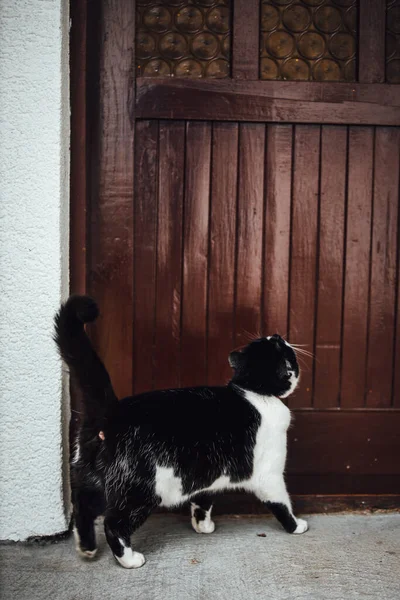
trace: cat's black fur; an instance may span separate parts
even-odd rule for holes
[[[256,340],[240,352],[230,354],[230,363],[234,370],[233,378],[226,387],[202,387],[148,392],[118,401],[106,369],[95,352],[84,330],[84,324],[96,319],[98,311],[95,301],[83,296],[72,296],[61,308],[55,319],[55,339],[62,357],[69,367],[71,376],[81,392],[84,405],[77,452],[71,463],[72,479],[72,497],[79,550],[90,558],[96,550],[94,518],[105,513],[105,529],[108,542],[115,556],[123,566],[140,566],[140,555],[131,551],[130,536],[146,519],[153,509],[162,502],[156,491],[156,468],[172,469],[173,477],[180,478],[182,495],[194,502],[192,513],[195,527],[204,520],[211,506],[210,495],[202,493],[221,477],[227,477],[232,484],[246,482],[252,477],[255,443],[262,415],[245,397],[246,391],[266,396],[281,397],[288,393],[291,386],[288,368],[298,377],[299,371],[294,351],[278,336]],[[268,503],[270,507],[287,531],[294,532],[299,522],[292,513],[289,501]],[[168,347],[165,351],[168,361]]]

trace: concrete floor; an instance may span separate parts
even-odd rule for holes
[[[347,600],[364,599],[395,600],[400,598],[400,514],[362,515],[318,515],[309,517],[310,531],[300,536],[286,535],[273,518],[247,517],[216,517],[216,532],[210,535],[198,535],[190,529],[189,520],[179,515],[153,515],[134,537],[134,548],[145,554],[147,562],[141,569],[125,570],[117,565],[110,553],[99,525],[99,553],[94,562],[86,562],[76,556],[72,538],[54,544],[36,545],[13,544],[0,546],[2,600],[102,600],[259,600]]]

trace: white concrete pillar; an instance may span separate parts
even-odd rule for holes
[[[65,487],[66,430],[68,409],[61,367],[52,338],[52,318],[61,300],[68,292],[69,188],[69,75],[68,52],[69,19],[68,0],[1,0],[0,7],[0,540],[23,540],[31,536],[53,535],[66,529],[69,521],[69,510]]]

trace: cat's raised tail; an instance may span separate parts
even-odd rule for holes
[[[84,329],[84,324],[95,321],[99,313],[98,307],[94,300],[87,296],[73,295],[61,307],[55,317],[55,332],[54,339],[59,349],[61,356],[69,368],[71,378],[78,389],[82,397],[84,416],[86,422],[98,430],[104,429],[107,419],[112,413],[118,401],[113,389],[108,372],[94,349]]]

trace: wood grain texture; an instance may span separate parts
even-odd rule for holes
[[[314,393],[313,406],[318,407],[329,407],[338,406],[340,402],[340,373],[343,269],[346,178],[347,138],[347,127],[339,127],[323,126],[321,134],[321,172],[319,226],[318,273],[316,308],[316,333],[314,375]]]
[[[394,336],[395,340],[394,342],[393,365],[393,378],[392,401],[392,405],[396,407],[400,407],[400,208],[399,210],[399,215],[397,233],[397,277],[396,300],[395,314],[396,324],[394,330]]]
[[[187,123],[186,140],[185,187],[184,212],[183,278],[182,328],[181,337],[181,386],[205,385],[207,377],[207,298],[208,276],[209,231],[210,180],[211,142],[211,127],[209,123],[191,122]]]
[[[346,224],[346,241],[343,322],[341,382],[341,407],[360,407],[364,405],[364,396],[366,372],[367,335],[371,240],[374,133],[373,128],[355,128],[351,127],[349,133],[348,168],[348,190]]]
[[[139,121],[136,125],[135,140],[136,144],[135,153],[134,235],[133,275],[134,283],[133,360],[133,378],[134,392],[138,393],[152,389],[154,385],[153,360],[153,349],[155,334],[156,271],[157,259],[157,222],[158,200],[158,149],[159,126],[158,121]]]
[[[327,514],[349,512],[373,513],[377,511],[397,511],[400,504],[400,494],[381,494],[341,494],[311,493],[305,489],[304,494],[297,493],[291,493],[291,500],[295,514]],[[235,492],[216,497],[213,507],[213,515],[225,515],[229,514],[240,515],[265,514],[265,506],[253,496],[245,493]],[[295,487],[299,489],[300,477],[289,476],[289,490],[293,492]],[[179,513],[187,514],[187,510],[179,509]],[[305,480],[310,484],[310,477]]]
[[[160,91],[164,88],[168,88],[175,99],[180,99],[179,93],[183,90],[189,90],[196,92],[222,94],[232,93],[241,97],[254,96],[267,99],[284,100],[296,100],[300,102],[339,104],[346,103],[365,103],[374,106],[400,107],[400,91],[398,85],[380,84],[320,82],[276,81],[259,80],[255,81],[245,81],[230,79],[209,79],[149,78],[138,78],[137,83],[137,90],[136,101],[138,106],[142,107],[144,95],[155,90]]]
[[[359,473],[345,474],[320,473],[311,475],[305,474],[287,474],[286,479],[290,494],[329,494],[346,495],[361,494],[384,495],[391,494],[400,495],[400,477],[396,474],[389,474],[385,475],[377,474],[357,474]]]
[[[132,81],[134,65],[135,9],[133,3],[122,3],[117,0],[104,0],[102,4],[101,19],[102,44],[100,49],[99,86],[100,102],[97,129],[97,139],[92,150],[92,170],[98,184],[91,191],[91,216],[89,278],[89,291],[98,301],[102,315],[96,325],[93,337],[94,343],[109,371],[118,397],[132,393],[132,361],[133,283],[132,279],[133,261],[133,223],[134,133],[131,117],[134,104]]]
[[[396,85],[366,85],[354,84],[314,83],[251,81],[234,81],[224,80],[208,82],[204,81],[168,79],[154,80],[144,78],[137,83],[137,102],[136,109],[138,118],[184,119],[262,122],[269,122],[376,125],[400,125],[400,91]]]
[[[263,330],[266,335],[277,333],[286,337],[288,330],[288,311],[290,252],[291,206],[292,162],[293,127],[289,125],[276,125],[270,124],[267,128],[267,134],[266,175],[265,179],[266,193],[266,207],[264,255],[263,265],[264,271],[263,308]]]
[[[181,347],[182,257],[183,206],[184,178],[185,125],[181,122],[159,123],[159,194],[158,198],[156,291],[154,357],[154,385],[156,389],[180,386],[181,371],[180,367]]]
[[[306,345],[306,350],[314,353],[315,300],[316,284],[318,215],[320,144],[320,126],[295,126],[295,138],[293,168],[292,217],[290,273],[289,340],[294,343]],[[300,407],[311,406],[313,393],[313,361],[307,357],[301,358],[302,368],[301,388],[290,398],[290,407]]]
[[[400,467],[398,459],[400,448],[400,411],[375,411],[371,414],[367,411],[330,411],[295,411],[293,424],[288,433],[288,447],[287,474],[311,475],[318,473],[334,476],[339,475],[400,475]],[[325,441],[331,437],[331,431],[335,432],[334,449]]]
[[[228,363],[228,356],[234,347],[233,331],[234,317],[235,282],[236,215],[237,211],[237,178],[235,174],[238,168],[238,125],[233,123],[214,123],[212,139],[212,170],[211,193],[209,279],[208,308],[207,363],[207,377],[209,385],[218,385],[223,384],[230,379],[232,371]]]
[[[398,217],[399,195],[399,170],[400,128],[377,128],[375,138],[372,241],[371,258],[370,297],[367,358],[366,406],[383,407],[391,405],[392,387],[392,371],[394,348],[395,309],[397,276]]]
[[[385,30],[386,8],[386,0],[360,0],[359,11],[360,11],[359,34],[359,50],[358,54],[359,68],[359,75],[358,80],[362,83],[383,83],[385,80]]]
[[[253,336],[259,336],[261,327],[261,294],[262,272],[264,204],[265,126],[261,124],[246,124],[240,124],[239,135],[238,208],[237,237],[236,286],[235,321],[235,345],[240,346],[248,343]]]
[[[70,77],[71,129],[70,198],[70,264],[71,268],[70,281],[70,292],[83,294],[86,292],[87,262],[86,252],[87,236],[87,168],[86,162],[87,144],[87,91],[86,87],[87,69],[87,23],[88,11],[87,0],[71,0],[70,9],[71,22],[70,39]]]
[[[235,0],[234,4],[233,17],[232,56],[232,75],[233,79],[249,80],[257,80],[259,75],[259,48],[260,26],[259,18],[260,12],[260,5],[258,0]]]

